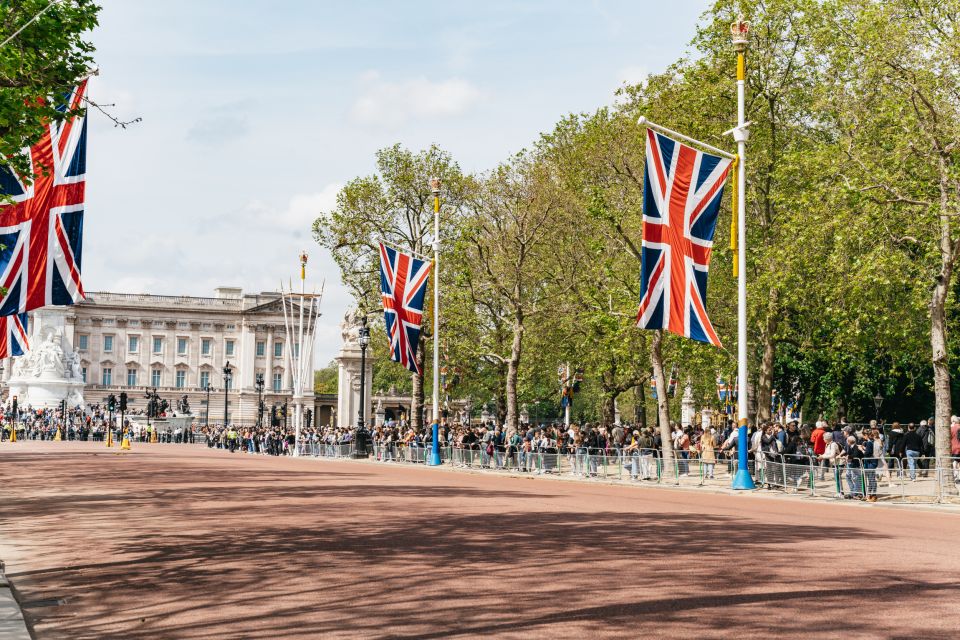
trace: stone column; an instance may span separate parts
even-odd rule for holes
[[[273,371],[274,365],[273,358],[274,340],[273,325],[267,325],[265,355],[266,359],[265,374],[265,392],[272,394],[274,393],[273,386]]]
[[[361,350],[358,344],[345,344],[336,358],[339,366],[338,377],[338,405],[337,414],[339,427],[352,427],[356,426],[360,405],[360,376]],[[372,384],[373,373],[371,352],[368,348],[366,358],[364,422],[369,427],[373,425],[370,420],[371,414]]]
[[[362,354],[358,341],[361,317],[358,311],[349,309],[341,323],[341,329],[343,344],[336,360],[339,366],[338,373],[338,392],[337,425],[342,428],[355,426],[360,408],[360,375]],[[364,422],[368,428],[372,426],[370,419],[372,396],[372,350],[368,349],[366,354]]]
[[[691,426],[694,418],[695,410],[695,405],[693,397],[693,392],[692,385],[688,379],[681,402],[681,424],[685,427]]]

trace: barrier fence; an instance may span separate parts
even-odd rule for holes
[[[582,448],[567,450],[548,449],[537,451],[526,451],[509,447],[490,451],[480,443],[475,445],[440,447],[441,463],[456,467],[496,472],[526,473],[634,483],[695,487],[729,488],[738,468],[732,451],[704,455],[693,452],[680,453],[667,465],[655,450],[598,449]],[[883,457],[838,463],[809,456],[764,454],[749,462],[749,470],[758,486],[794,494],[842,499],[863,498],[894,502],[958,502],[958,482],[960,471],[957,459],[909,458]],[[426,464],[431,450],[429,445],[379,442],[368,445],[366,453],[369,459],[383,463]],[[331,458],[357,458],[355,445],[305,441],[300,444],[300,455]]]

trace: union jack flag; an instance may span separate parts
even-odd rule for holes
[[[84,299],[80,270],[85,183],[85,169],[87,128],[85,114],[62,121],[49,123],[42,138],[30,150],[34,182],[28,185],[8,167],[0,167],[0,192],[13,202],[0,207],[0,284],[8,290],[0,300],[0,316],[12,315],[49,305],[69,305]],[[58,105],[60,112],[81,108],[87,84],[85,80]]]
[[[725,180],[731,164],[731,160],[705,153],[648,129],[647,136],[642,247],[641,252],[641,290],[637,321],[639,327],[649,329],[666,329],[673,333],[717,346],[721,345],[705,309],[708,272],[714,234]]]
[[[726,382],[723,378],[718,376],[716,382],[718,399],[722,404],[726,404],[728,393],[728,387]]]
[[[5,324],[5,329],[0,335],[0,358],[5,358],[13,356],[23,356],[29,349],[27,330],[28,326],[28,314],[23,313],[4,317],[2,320]]]
[[[415,373],[422,373],[416,358],[423,315],[423,306],[431,263],[402,252],[380,243],[381,269],[381,288],[386,330],[390,343],[391,359],[398,362]]]

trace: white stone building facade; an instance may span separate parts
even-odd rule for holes
[[[223,423],[225,402],[228,421],[252,426],[257,420],[258,395],[255,383],[257,373],[264,375],[265,422],[272,404],[288,403],[293,392],[290,359],[299,357],[301,345],[287,339],[280,293],[244,294],[240,288],[220,287],[213,297],[172,296],[99,292],[88,292],[86,301],[66,308],[66,338],[79,353],[86,403],[99,403],[110,393],[128,392],[130,408],[141,411],[146,405],[144,394],[152,388],[174,408],[185,394],[199,425],[207,420],[207,386],[211,387],[209,424]],[[233,379],[225,395],[223,370],[229,361]],[[12,366],[9,358],[3,365],[3,382],[10,379]],[[313,406],[312,384],[307,384],[304,405]],[[311,357],[312,349],[304,345],[304,357]]]

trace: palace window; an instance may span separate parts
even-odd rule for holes
[[[234,355],[235,341],[233,340],[225,340],[225,356],[229,357]]]
[[[113,335],[103,335],[103,348],[104,352],[108,353],[113,351]]]
[[[104,386],[108,386],[112,384],[112,368],[104,368],[102,371],[102,383]]]
[[[133,387],[137,385],[137,369],[127,369],[127,387]]]
[[[256,341],[256,357],[263,357],[265,354],[265,341]]]
[[[153,337],[153,354],[161,354],[163,346],[163,337]]]
[[[282,390],[283,382],[283,376],[282,372],[278,372],[273,374],[273,392],[279,392]]]
[[[185,387],[185,376],[186,372],[183,370],[176,370],[175,381],[176,388],[181,389]]]
[[[283,356],[283,343],[279,341],[274,343],[274,357],[279,358]]]
[[[187,338],[179,337],[177,339],[177,351],[178,355],[186,355],[187,351]]]
[[[156,387],[161,386],[161,370],[156,368],[151,370],[151,386]]]
[[[128,336],[128,352],[133,353],[138,352],[139,348],[139,336]]]
[[[200,374],[200,388],[205,389],[209,386],[210,376],[209,371],[201,371]]]
[[[82,334],[78,336],[78,349],[82,350],[86,350],[88,347],[88,335]]]
[[[211,353],[211,339],[207,338],[203,338],[201,341],[201,354],[204,356],[209,356]]]

